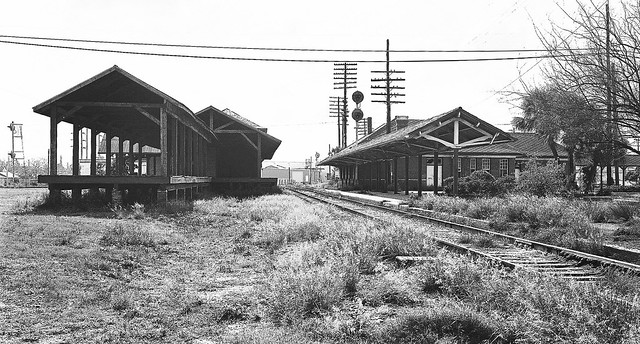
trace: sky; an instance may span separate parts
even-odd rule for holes
[[[382,50],[370,53],[158,48],[133,46],[41,41],[0,37],[0,41],[9,41],[65,45],[92,48],[206,56],[289,59],[384,61],[387,38],[392,50],[541,49],[534,27],[549,28],[549,22],[567,20],[562,11],[574,12],[575,2],[568,0],[504,0],[410,1],[393,2],[387,1],[178,1],[158,0],[28,1],[4,1],[0,13],[0,35],[134,42],[247,47]],[[272,160],[285,165],[302,161],[318,152],[322,160],[337,143],[337,121],[329,116],[329,96],[342,96],[342,91],[333,89],[333,62],[274,62],[166,57],[69,50],[0,43],[0,125],[8,126],[11,121],[22,124],[26,159],[46,158],[49,145],[49,118],[35,113],[31,108],[116,64],[120,67],[181,102],[195,112],[211,105],[219,109],[228,108],[268,129],[270,134],[283,141]],[[509,130],[511,117],[519,115],[519,110],[505,100],[502,91],[519,90],[521,78],[530,84],[540,83],[539,58],[510,61],[464,62],[392,62],[390,68],[405,71],[405,103],[392,106],[392,116],[405,115],[411,118],[428,118],[460,106],[475,115],[505,130]],[[371,96],[372,70],[384,70],[384,62],[366,63],[357,64],[357,88],[366,95],[361,107],[366,117],[371,116],[375,128],[386,121],[386,105],[370,101],[381,97]],[[538,53],[409,53],[391,52],[390,60],[420,60],[528,56]],[[71,155],[71,125],[61,124],[58,151],[68,163]],[[11,131],[0,129],[0,152],[10,152]],[[355,140],[354,122],[349,120],[348,142]],[[355,107],[350,101],[349,112]]]

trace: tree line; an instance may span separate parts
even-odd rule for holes
[[[565,146],[569,154],[568,170],[570,174],[568,186],[575,185],[575,159],[579,159],[584,166],[583,175],[585,184],[588,188],[594,180],[598,166],[607,169],[607,185],[616,183],[618,174],[612,175],[612,167],[616,169],[624,163],[624,157],[629,151],[640,155],[640,151],[631,139],[640,137],[640,1],[620,3],[616,12],[610,11],[608,1],[604,4],[578,3],[578,11],[574,13],[563,12],[569,20],[569,28],[552,22],[546,30],[536,26],[539,39],[552,58],[543,68],[543,83],[539,85],[523,85],[523,91],[515,92],[522,115],[513,118],[512,123],[515,129],[536,132],[546,137],[549,142],[560,142]]]

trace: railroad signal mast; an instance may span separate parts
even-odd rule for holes
[[[357,79],[357,63],[352,63],[345,62],[341,63],[334,63],[334,89],[343,90],[343,95],[342,99],[343,103],[342,116],[342,134],[340,147],[343,148],[347,146],[347,132],[346,128],[347,124],[348,109],[347,104],[347,90],[355,88]]]
[[[24,158],[23,136],[22,129],[22,124],[17,124],[12,121],[8,127],[12,131],[11,151],[7,154],[11,160],[12,164],[12,180],[16,179],[15,178],[15,166],[17,160],[19,166],[21,160],[24,165],[25,156]]]
[[[393,74],[403,74],[405,71],[392,70],[390,69],[389,48],[389,38],[386,41],[386,70],[382,71],[372,71],[372,73],[380,73],[385,76],[381,78],[373,78],[370,80],[374,83],[382,83],[370,86],[375,90],[381,90],[381,92],[372,92],[371,96],[383,96],[385,100],[373,100],[371,102],[386,103],[387,111],[386,133],[389,134],[391,131],[391,104],[405,103],[405,101],[399,100],[392,100],[392,97],[404,97],[405,94],[396,92],[393,90],[402,90],[406,87],[391,84],[394,82],[402,82],[406,79],[397,77],[393,77]]]
[[[330,117],[337,117],[338,135],[338,142],[336,147],[341,148],[342,137],[341,132],[342,132],[341,128],[342,124],[342,97],[330,96],[330,102],[329,106],[330,112]]]

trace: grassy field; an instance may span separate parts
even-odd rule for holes
[[[24,204],[39,198],[48,192],[48,189],[44,188],[0,188],[0,214],[6,214],[16,207]]]
[[[579,284],[523,272],[505,272],[489,265],[441,251],[428,240],[423,230],[410,222],[386,226],[339,214],[323,206],[313,206],[291,196],[279,195],[242,200],[219,198],[187,204],[171,204],[168,208],[96,213],[67,216],[37,212],[4,215],[0,233],[0,343],[79,343],[346,343],[636,343],[640,335],[640,310],[621,300],[632,300],[639,286],[637,278],[612,274],[599,285]],[[402,267],[380,258],[401,254],[417,254],[429,257],[424,264]]]

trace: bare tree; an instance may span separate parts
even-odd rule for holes
[[[619,15],[607,16],[608,6],[602,5],[580,3],[577,14],[564,13],[572,22],[571,29],[552,23],[549,31],[544,33],[537,27],[541,42],[553,57],[553,61],[545,69],[546,78],[555,84],[555,88],[568,91],[582,96],[588,104],[592,104],[606,119],[605,132],[605,140],[613,145],[633,151],[640,154],[639,150],[630,145],[626,138],[640,136],[640,0],[630,3],[621,2]]]

